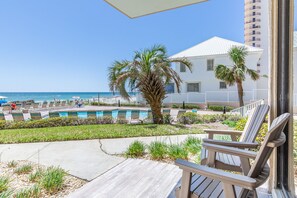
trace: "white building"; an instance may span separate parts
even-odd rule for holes
[[[205,104],[210,103],[219,103],[230,104],[238,102],[237,89],[236,85],[232,86],[228,86],[223,82],[219,80],[215,77],[214,70],[215,66],[220,64],[232,66],[232,62],[227,54],[232,46],[245,46],[248,51],[248,55],[246,58],[246,65],[251,69],[257,70],[257,64],[262,54],[262,49],[245,45],[243,44],[217,37],[212,38],[192,47],[170,57],[173,58],[181,58],[185,57],[193,63],[192,73],[181,64],[176,64],[175,69],[183,81],[181,88],[181,94],[177,93],[176,86],[172,83],[167,87],[167,91],[170,92],[164,102],[167,103],[182,103],[180,102]],[[244,101],[249,102],[256,100],[256,95],[257,83],[248,77],[243,84],[244,92]]]

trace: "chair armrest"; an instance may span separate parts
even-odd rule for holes
[[[256,148],[260,145],[257,143],[249,143],[243,142],[229,141],[215,140],[206,138],[202,140],[204,141],[202,142],[206,143],[218,145],[233,147],[240,148],[248,148],[248,149],[252,148]]]
[[[226,172],[218,169],[205,166],[197,165],[197,164],[186,161],[185,160],[177,159],[175,162],[176,165],[184,171],[185,171],[197,174],[216,180],[229,184],[245,188],[246,189],[253,190],[258,187],[259,184],[257,180],[250,177],[232,173]]]
[[[257,155],[257,153],[255,152],[245,150],[232,147],[217,145],[205,143],[204,143],[201,145],[209,151],[217,152],[222,153],[233,155],[240,157],[252,159],[255,159]]]
[[[208,133],[208,137],[209,139],[213,139],[213,137],[215,134],[218,135],[230,135],[233,141],[237,140],[236,139],[236,137],[241,136],[243,132],[242,131],[232,130],[222,130],[208,129],[204,129],[204,132],[207,133]]]

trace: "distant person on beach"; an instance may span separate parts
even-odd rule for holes
[[[11,105],[11,110],[16,110],[16,105],[17,104],[13,103]]]

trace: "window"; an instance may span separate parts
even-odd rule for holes
[[[254,31],[253,29],[252,34],[255,35],[256,33],[255,29]]]
[[[200,92],[200,83],[187,83],[187,92]]]
[[[256,22],[256,18],[253,18],[253,22]]]
[[[220,89],[227,89],[227,84],[224,82],[220,82],[219,86],[220,84]]]
[[[255,47],[257,45],[254,43],[252,43],[252,46]]]
[[[186,72],[186,66],[182,63],[180,63],[180,72]]]
[[[256,14],[256,12],[253,12],[253,16],[257,15]]]
[[[165,88],[166,89],[166,93],[171,94],[169,93],[174,93],[174,83],[168,83]]]
[[[256,39],[256,37],[252,37],[252,40],[255,41]]]
[[[208,59],[207,62],[207,71],[213,71],[214,69],[214,59]]]

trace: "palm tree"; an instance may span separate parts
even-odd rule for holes
[[[224,81],[227,85],[233,85],[236,83],[237,87],[240,106],[244,106],[243,95],[243,82],[246,78],[246,73],[250,76],[253,81],[258,80],[260,76],[255,70],[251,69],[248,68],[245,64],[245,59],[248,53],[246,47],[242,46],[234,46],[228,51],[229,56],[233,63],[233,66],[218,65],[215,69],[215,74],[216,78],[217,78]]]
[[[153,118],[153,122],[157,124],[163,123],[163,117],[161,112],[162,102],[165,97],[166,93],[165,86],[170,82],[174,82],[177,88],[177,91],[180,92],[180,86],[182,82],[179,76],[171,67],[171,63],[178,62],[183,64],[191,71],[192,64],[186,58],[174,59],[170,59],[167,55],[166,48],[161,45],[156,45],[151,48],[140,51],[136,51],[132,61],[115,61],[111,67],[109,67],[109,86],[111,91],[118,91],[123,98],[127,99],[131,98],[126,88],[130,88],[131,91],[136,90],[140,91],[143,97],[150,106],[152,110]]]

